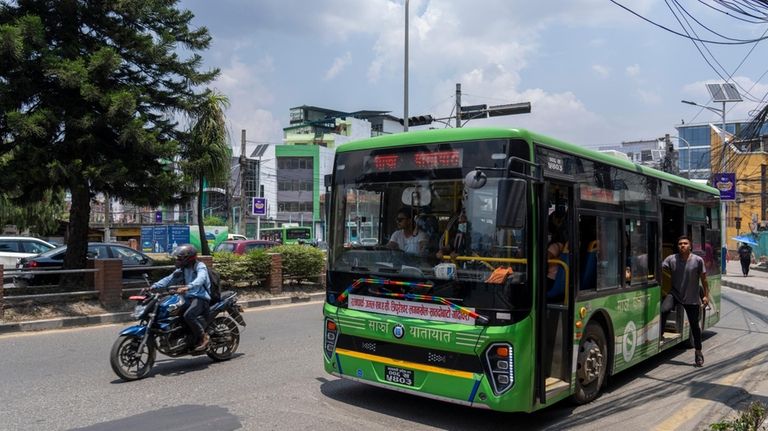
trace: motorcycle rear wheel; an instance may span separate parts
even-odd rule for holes
[[[155,349],[153,344],[147,343],[137,357],[136,353],[142,338],[128,335],[121,335],[113,344],[110,355],[110,365],[117,376],[126,381],[131,381],[140,379],[146,377],[154,364],[156,354]]]
[[[240,338],[239,331],[237,324],[231,317],[225,316],[219,316],[209,325],[208,332],[211,338],[209,346],[206,354],[213,360],[218,362],[231,359],[238,347]]]

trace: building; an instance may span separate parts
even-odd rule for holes
[[[666,149],[663,142],[656,139],[651,140],[629,141],[623,142],[619,145],[603,146],[599,147],[597,151],[607,152],[616,151],[627,155],[628,159],[632,162],[657,169],[663,170],[663,166],[666,154]]]
[[[290,124],[284,128],[283,144],[279,145],[258,145],[249,158],[258,158],[260,165],[260,195],[267,198],[267,216],[256,220],[250,216],[246,228],[246,236],[255,237],[257,229],[264,227],[279,227],[285,225],[312,226],[315,239],[321,240],[325,238],[325,199],[326,189],[325,176],[332,173],[335,149],[344,143],[385,134],[402,132],[403,128],[398,119],[384,111],[364,111],[346,112],[313,106],[303,105],[289,109]]]

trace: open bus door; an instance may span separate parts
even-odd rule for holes
[[[661,209],[662,211],[662,238],[662,248],[660,258],[660,263],[668,256],[678,252],[677,241],[680,236],[686,234],[685,215],[685,210],[683,204],[662,201]],[[668,314],[666,322],[660,322],[661,327],[660,340],[661,342],[679,339],[682,335],[682,330],[684,323],[685,314],[682,306],[678,305]],[[670,293],[672,287],[670,274],[661,270],[661,296],[660,300],[663,302],[664,297]]]
[[[574,243],[573,214],[573,186],[558,183],[546,182],[542,193],[540,226],[539,243],[545,245],[541,253],[541,265],[537,312],[537,346],[538,369],[537,376],[538,383],[537,395],[541,404],[569,389],[571,377],[570,360],[572,340],[571,322],[573,298],[573,273],[571,269],[574,254],[568,248]],[[552,257],[550,251],[558,255]],[[556,276],[552,282],[551,275]]]

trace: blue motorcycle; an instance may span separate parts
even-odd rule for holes
[[[185,322],[183,316],[185,301],[184,295],[176,294],[174,287],[145,291],[138,295],[129,298],[138,302],[132,315],[140,323],[122,330],[111,348],[110,363],[113,370],[121,379],[128,381],[140,379],[146,377],[154,364],[157,351],[170,357],[206,355],[216,362],[231,359],[239,346],[240,332],[238,325],[245,328],[246,324],[241,314],[243,310],[237,303],[237,294],[233,292],[222,292],[221,299],[210,306],[210,310],[206,317],[206,332],[211,339],[206,351],[195,351],[192,334]]]

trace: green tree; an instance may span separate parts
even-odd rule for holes
[[[41,202],[46,193],[69,191],[71,198],[68,232],[68,247],[64,268],[82,268],[85,263],[91,199],[101,191],[112,197],[141,205],[171,204],[185,200],[182,177],[167,165],[179,153],[179,142],[186,140],[186,133],[180,130],[176,119],[198,106],[206,93],[198,90],[216,77],[218,70],[200,71],[202,58],[196,52],[209,47],[210,37],[206,28],[191,28],[192,13],[176,7],[177,1],[131,0],[104,2],[81,0],[0,0],[0,157],[9,157],[0,168],[0,188],[16,203]]]
[[[202,101],[196,108],[192,114],[192,125],[188,139],[182,151],[181,169],[196,182],[198,191],[197,202],[198,225],[200,238],[205,238],[203,210],[203,200],[204,178],[210,182],[217,181],[228,181],[229,177],[231,151],[227,141],[227,131],[224,112],[229,106],[229,101],[226,96],[214,90],[207,90]],[[207,241],[201,241],[201,253],[206,256],[211,254]]]

